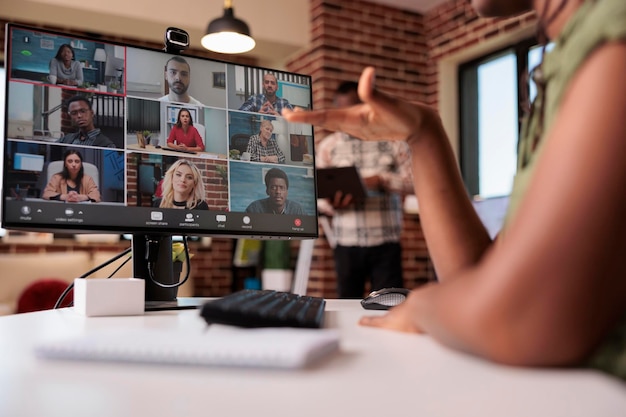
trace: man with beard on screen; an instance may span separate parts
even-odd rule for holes
[[[201,102],[189,95],[188,90],[190,83],[190,66],[186,60],[179,56],[172,56],[167,62],[165,68],[165,75],[169,89],[169,93],[158,100],[163,101],[187,103],[199,106],[203,105]]]
[[[241,106],[238,110],[270,114],[280,116],[283,109],[294,110],[293,105],[290,104],[288,100],[277,96],[278,82],[276,76],[271,73],[266,73],[263,78],[263,93],[250,96]]]

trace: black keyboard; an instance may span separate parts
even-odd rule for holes
[[[303,296],[291,293],[269,290],[243,290],[203,304],[200,314],[209,324],[224,324],[242,327],[282,327],[319,328],[323,327],[325,300],[319,297]]]

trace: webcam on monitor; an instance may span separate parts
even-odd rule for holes
[[[173,27],[168,27],[165,32],[165,51],[169,53],[179,53],[188,48],[190,43],[189,33],[182,29]]]

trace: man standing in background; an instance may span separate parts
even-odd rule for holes
[[[321,213],[332,217],[333,231],[337,244],[334,249],[335,267],[337,275],[337,293],[340,298],[363,298],[366,280],[371,279],[371,290],[403,286],[402,263],[400,236],[402,229],[402,196],[413,191],[409,149],[407,143],[398,141],[380,142],[363,141],[341,132],[335,132],[322,140],[317,148],[315,161],[317,168],[355,166],[359,172],[368,191],[368,195],[364,202],[356,204],[352,202],[350,195],[338,192],[333,199],[318,199],[318,208]],[[338,108],[351,106],[359,103],[357,82],[344,82],[335,91],[334,105]]]

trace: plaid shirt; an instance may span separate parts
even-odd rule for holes
[[[407,143],[394,141],[382,142],[362,141],[340,132],[336,132],[322,140],[316,150],[316,166],[319,168],[335,166],[356,166],[362,177],[380,176],[384,185],[384,191],[368,190],[368,197],[364,203],[357,205],[352,205],[347,209],[334,211],[333,222],[334,233],[338,244],[344,246],[370,247],[392,242],[399,242],[402,228],[402,195],[413,191],[410,152]],[[327,209],[329,204],[326,200],[319,200],[320,210],[326,204]]]
[[[242,104],[239,110],[246,111],[255,112],[259,112],[264,103],[268,101],[267,97],[263,94],[258,94],[249,97],[246,102]],[[284,108],[288,109],[293,110],[293,106],[285,99],[276,96],[276,100],[273,104],[274,110],[280,114]]]
[[[285,156],[279,147],[276,140],[273,136],[267,141],[267,146],[262,146],[260,135],[254,135],[250,137],[246,151],[250,153],[250,161],[261,162],[261,157],[268,156],[278,156],[278,163],[285,163]]]

